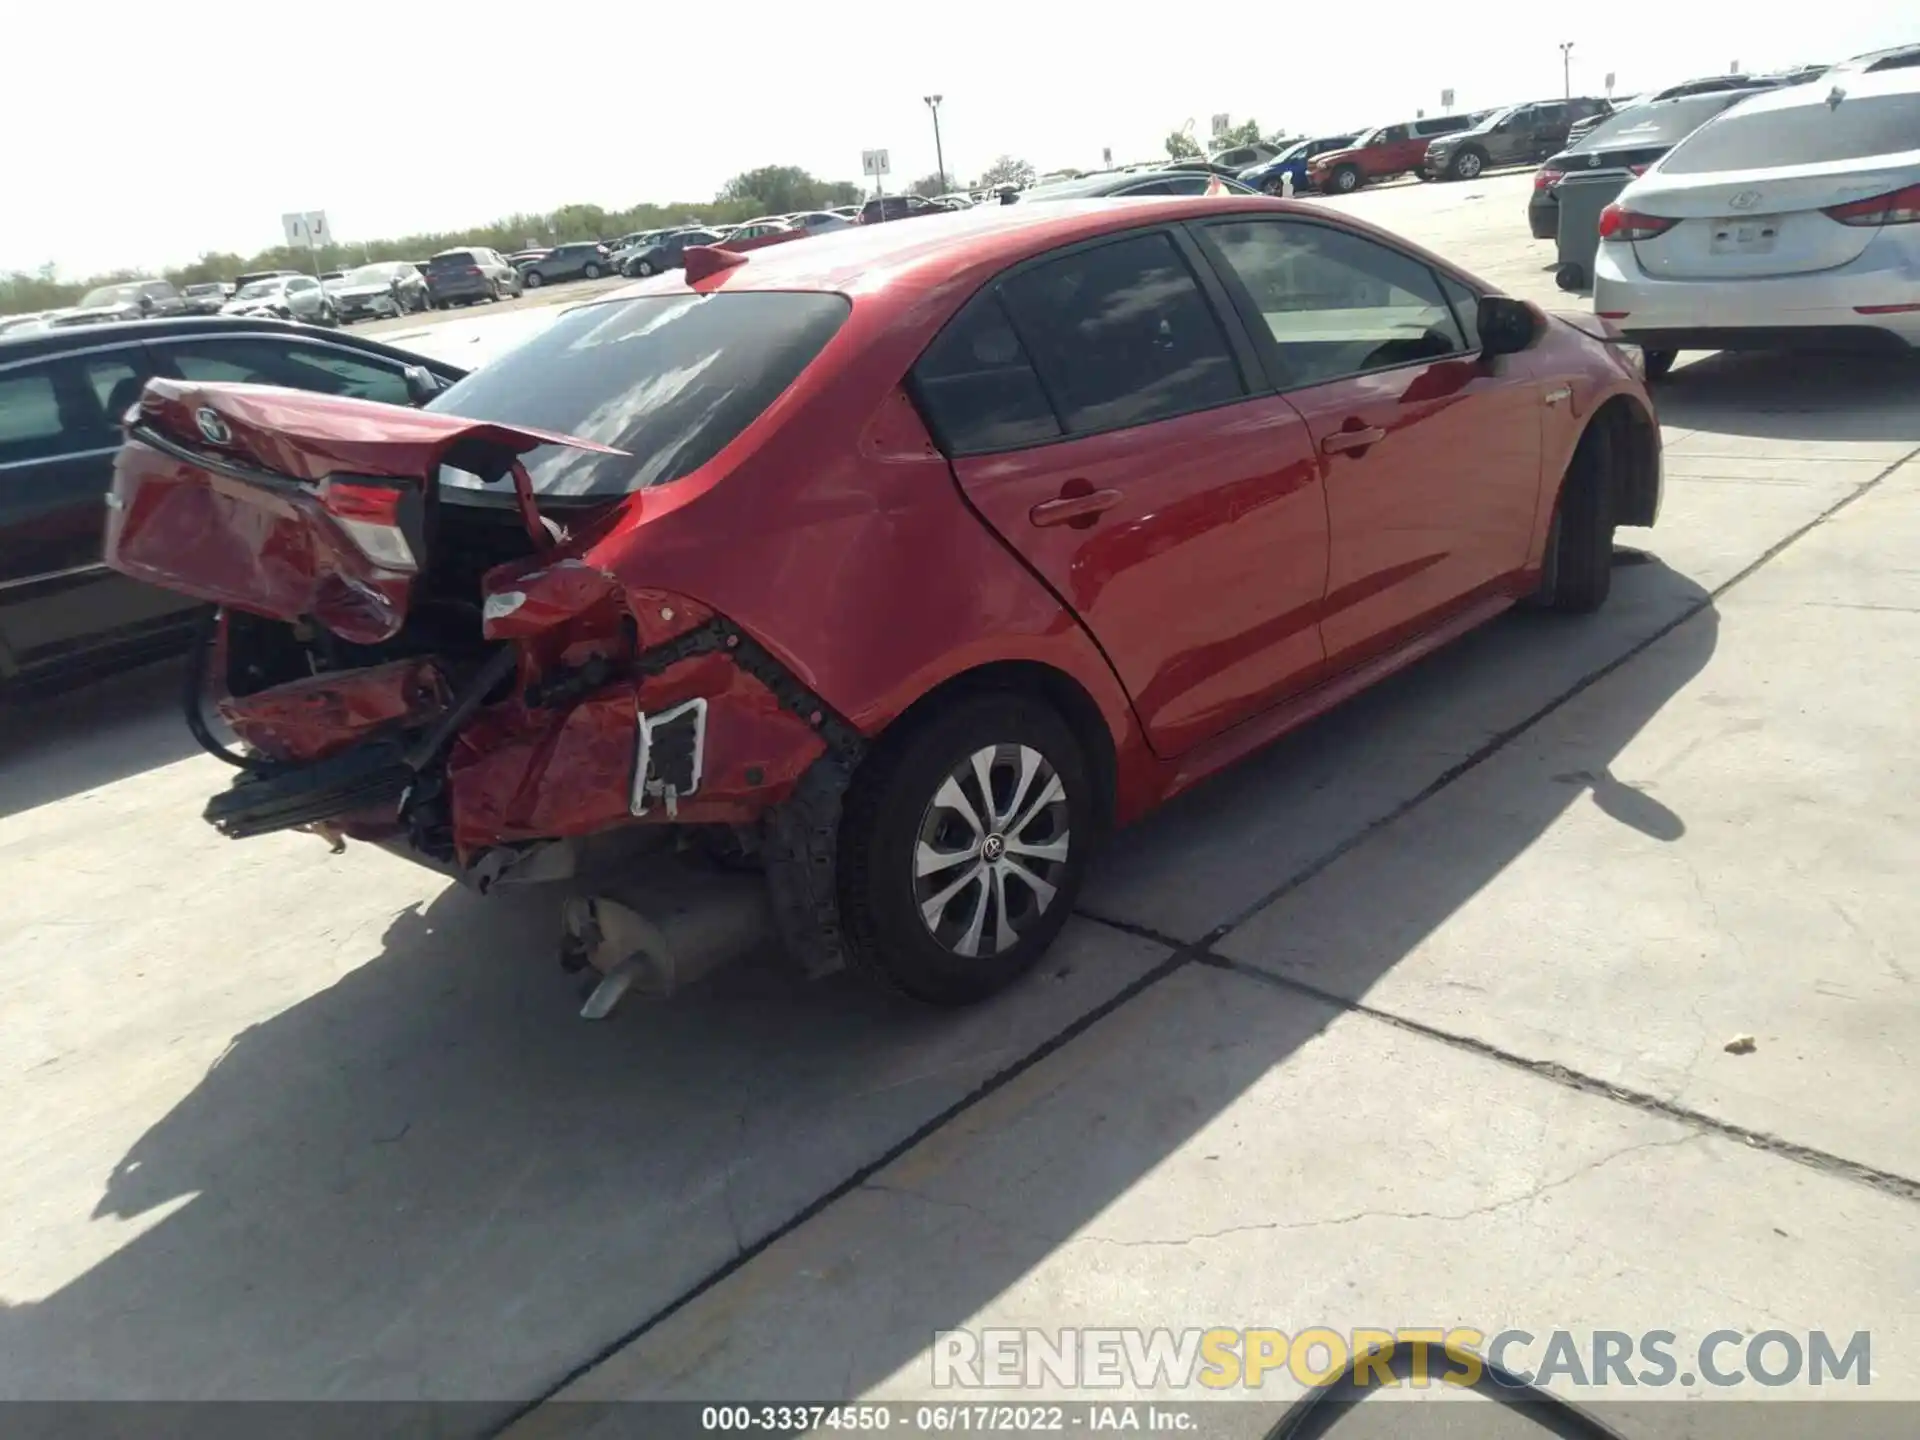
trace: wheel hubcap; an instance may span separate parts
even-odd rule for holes
[[[1070,848],[1068,797],[1058,774],[1041,753],[1024,745],[1005,744],[978,749],[952,770],[926,808],[919,829],[913,865],[915,901],[929,933],[946,949],[965,958],[1005,952],[1054,902]]]

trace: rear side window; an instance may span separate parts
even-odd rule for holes
[[[0,374],[0,465],[46,458],[68,448],[62,441],[62,414],[50,369]]]
[[[398,369],[339,351],[258,338],[224,338],[177,342],[162,348],[162,353],[183,380],[210,383],[257,383],[403,405],[410,404],[403,373]]]
[[[844,323],[851,307],[844,295],[814,292],[739,292],[708,295],[652,296],[573,308],[542,332],[436,396],[427,408],[472,418],[541,428],[596,441],[627,453],[613,456],[546,446],[525,458],[536,491],[552,496],[611,496],[670,482],[703,465],[747,428],[809,366]],[[460,472],[443,471],[443,483],[471,488],[481,482]]]
[[[913,369],[914,394],[936,438],[949,455],[979,453],[1042,443],[1059,437],[1062,431],[1030,360],[1008,322],[996,293],[991,289],[976,297],[935,339]]]
[[[1803,104],[1784,109],[1733,109],[1695,132],[1668,155],[1660,167],[1663,175],[1698,174],[1741,169],[1774,168],[1845,161],[1920,150],[1920,93],[1848,98],[1838,105]]]
[[[1082,433],[1130,426],[1227,403],[1245,394],[1220,324],[1188,266],[1167,234],[1155,233],[1082,250],[1016,273],[1000,286],[1001,295],[1069,432]]]
[[[1582,153],[1597,150],[1621,148],[1654,148],[1673,145],[1713,117],[1744,97],[1734,92],[1689,97],[1625,110],[1598,124],[1574,148]]]

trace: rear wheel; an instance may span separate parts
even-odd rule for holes
[[[584,277],[588,280],[597,280],[602,273],[599,266],[595,263],[590,262],[584,268]]]
[[[544,278],[538,270],[529,270],[523,278],[525,288],[539,288],[544,282]]]
[[[1589,613],[1601,607],[1610,592],[1616,497],[1615,469],[1616,449],[1610,428],[1603,422],[1592,425],[1582,437],[1560,491],[1546,547],[1545,564],[1536,601],[1550,609],[1574,613]]]
[[[1073,732],[1053,709],[1036,699],[1016,693],[990,693],[957,700],[872,756],[854,779],[842,823],[839,854],[840,902],[846,949],[854,966],[888,987],[923,1002],[952,1007],[984,999],[1012,983],[1041,957],[1067,921],[1082,883],[1096,816],[1090,768]]]
[[[1671,371],[1677,359],[1678,351],[1673,349],[1651,349],[1643,351],[1643,361],[1646,378],[1650,381],[1664,379]]]
[[[1335,169],[1330,178],[1330,186],[1335,194],[1350,194],[1360,187],[1363,177],[1358,168],[1352,165],[1342,165]]]
[[[1589,277],[1586,268],[1577,262],[1569,261],[1560,264],[1555,271],[1555,280],[1558,287],[1564,291],[1575,292],[1582,290],[1588,283]]]

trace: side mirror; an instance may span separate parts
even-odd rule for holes
[[[143,292],[139,296],[139,308],[143,314],[150,314],[154,308],[154,301],[152,296]]]
[[[1478,300],[1476,322],[1484,358],[1520,353],[1532,347],[1540,337],[1543,328],[1537,311],[1527,302],[1501,295],[1487,295]]]
[[[443,388],[438,378],[423,365],[414,364],[404,367],[403,376],[407,393],[412,404],[416,406],[423,405],[436,396]]]

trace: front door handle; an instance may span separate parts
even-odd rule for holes
[[[1346,428],[1328,435],[1322,440],[1321,447],[1323,452],[1330,455],[1339,453],[1361,451],[1384,439],[1386,434],[1383,428],[1372,426],[1357,428]]]
[[[1082,527],[1092,524],[1099,515],[1120,502],[1122,495],[1119,490],[1100,489],[1061,497],[1036,504],[1030,511],[1030,522],[1038,528],[1070,523]]]

